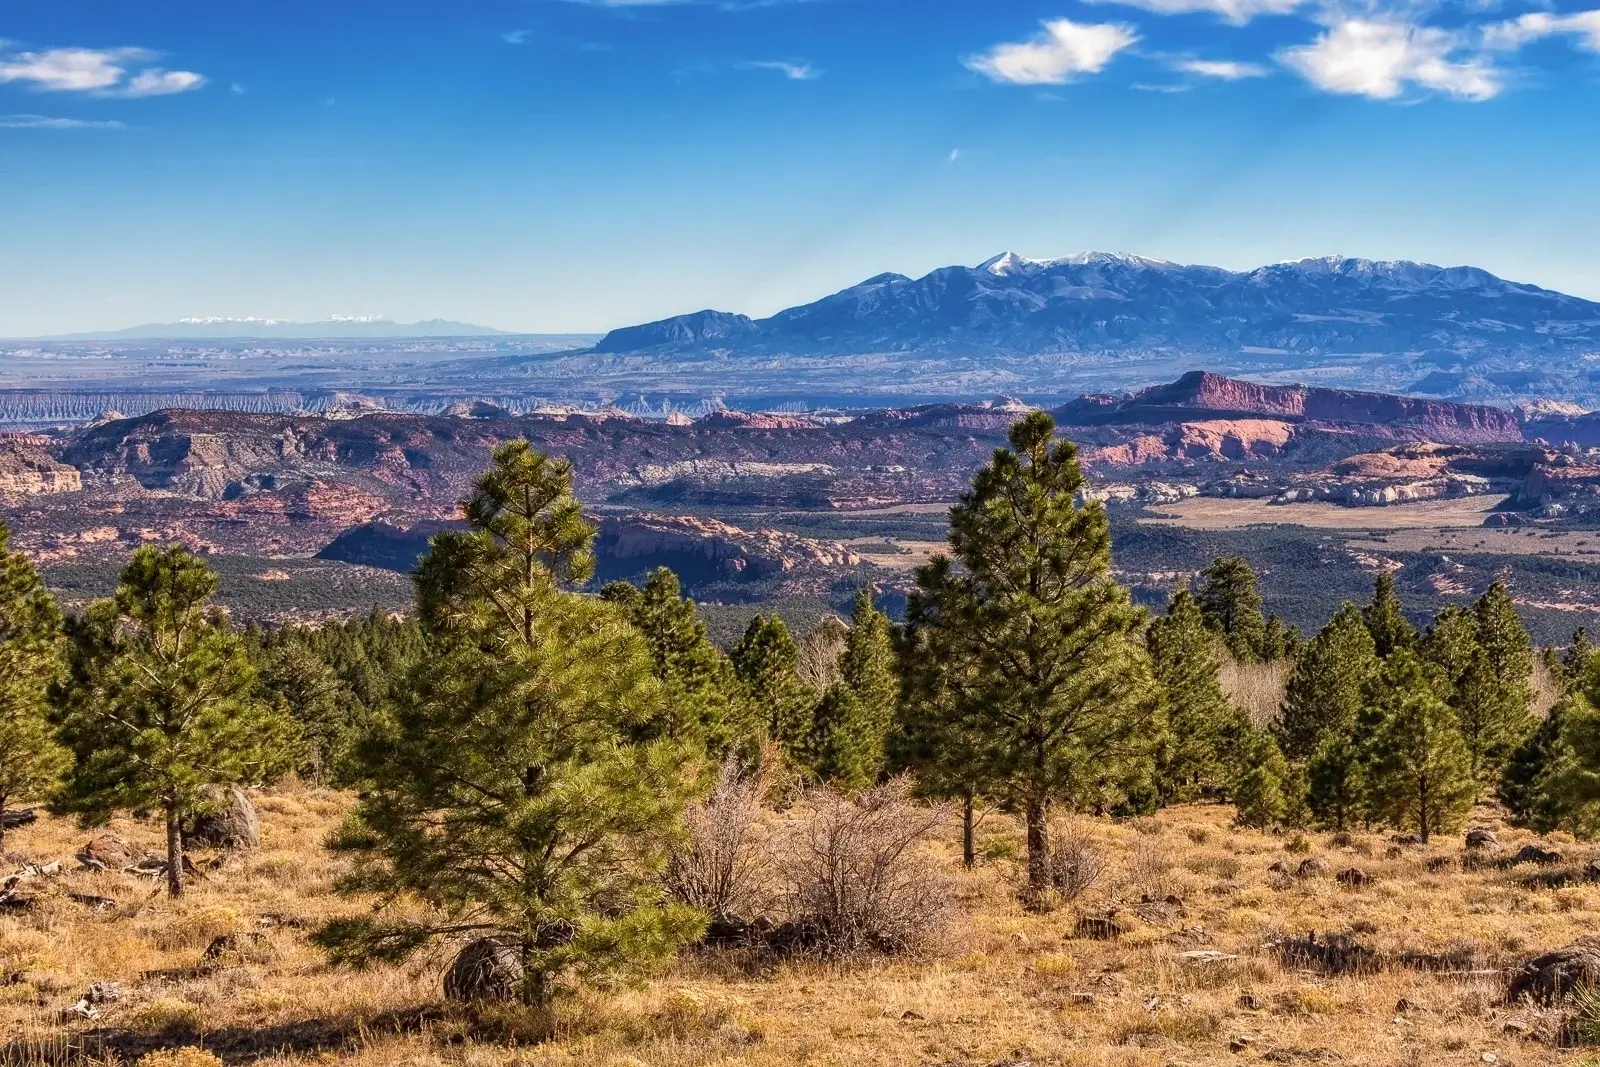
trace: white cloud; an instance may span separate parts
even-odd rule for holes
[[[753,70],[769,70],[782,73],[788,80],[803,81],[815,80],[822,76],[823,72],[815,69],[811,63],[803,61],[771,60],[769,61],[754,61],[740,64],[740,69]]]
[[[961,158],[961,148],[953,148],[950,152],[947,158],[947,163],[954,164]]]
[[[146,68],[129,77],[129,67],[155,58],[151,52],[138,48],[98,49],[59,48],[35,52],[22,52],[0,56],[0,83],[21,83],[40,91],[81,92],[107,96],[141,97],[179,93],[201,88],[207,81],[202,75],[188,71],[170,71],[159,68]]]
[[[1290,14],[1300,8],[1307,0],[1087,0],[1092,3],[1115,3],[1165,15],[1208,13],[1215,14],[1234,25],[1244,25],[1259,16]]]
[[[1484,47],[1497,50],[1513,51],[1533,42],[1555,35],[1572,35],[1578,37],[1578,46],[1600,54],[1600,9],[1562,15],[1540,12],[1527,13],[1518,18],[1486,27],[1483,34]]]
[[[1279,54],[1280,61],[1323,91],[1388,101],[1401,97],[1410,86],[1444,94],[1460,100],[1483,101],[1495,97],[1504,88],[1500,72],[1487,57],[1475,54],[1455,59],[1466,43],[1459,33],[1395,21],[1344,19],[1331,26],[1311,44],[1284,49]]]
[[[122,129],[126,126],[121,122],[113,120],[86,120],[26,114],[15,114],[11,115],[0,115],[0,128],[65,129]]]
[[[1259,64],[1244,62],[1191,59],[1177,62],[1174,66],[1175,70],[1204,77],[1233,81],[1266,76],[1269,70]]]
[[[502,33],[501,38],[506,44],[519,45],[526,43],[530,35],[530,31],[522,29]]]
[[[37,52],[23,52],[0,58],[0,82],[24,82],[39,90],[80,92],[108,89],[118,84],[125,74],[125,64],[149,58],[149,54],[143,50],[130,48],[105,50],[63,48]]]
[[[134,98],[182,93],[202,87],[206,82],[205,76],[189,71],[170,71],[154,68],[138,72],[117,94]]]
[[[1086,24],[1056,18],[1043,24],[1043,32],[1028,41],[997,45],[985,53],[967,58],[964,65],[998,82],[1021,85],[1058,85],[1068,83],[1078,75],[1100,73],[1119,52],[1138,42],[1139,38],[1133,27],[1120,23]]]

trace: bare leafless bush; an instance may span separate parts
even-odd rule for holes
[[[1049,831],[1051,847],[1048,869],[1051,886],[1063,901],[1072,903],[1094,887],[1106,873],[1109,865],[1105,852],[1096,845],[1085,821],[1074,817],[1066,817],[1054,821]]]
[[[760,769],[750,771],[731,758],[722,765],[713,788],[704,800],[689,807],[685,817],[685,842],[671,854],[666,875],[667,888],[678,900],[709,913],[714,921],[765,914],[771,904],[769,875],[770,861],[757,833],[765,809],[764,803],[771,785],[770,774]]]
[[[1553,675],[1549,667],[1542,658],[1536,657],[1534,661],[1534,668],[1531,679],[1533,694],[1531,709],[1534,715],[1540,719],[1548,717],[1550,711],[1565,695],[1565,688],[1562,682]]]
[[[1266,728],[1278,718],[1293,664],[1287,659],[1268,662],[1244,662],[1223,654],[1220,658],[1219,681],[1230,701],[1244,712],[1257,728]]]
[[[1161,840],[1150,838],[1140,838],[1135,843],[1127,860],[1126,873],[1128,883],[1148,899],[1162,899],[1177,889],[1173,871],[1174,863],[1171,847]]]
[[[823,693],[840,679],[840,661],[848,639],[849,627],[837,617],[828,616],[799,641],[799,661],[797,667],[801,680],[817,693]]]
[[[778,867],[786,887],[787,928],[798,932],[793,942],[826,957],[845,957],[869,952],[904,953],[927,950],[940,935],[952,911],[952,887],[923,847],[946,817],[946,809],[915,803],[908,779],[898,779],[852,798],[826,787],[813,790],[805,800],[813,814],[794,823],[779,854]]]

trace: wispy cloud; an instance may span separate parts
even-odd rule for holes
[[[1231,81],[1263,77],[1270,73],[1265,66],[1247,62],[1188,59],[1178,61],[1173,64],[1173,70],[1203,77]]]
[[[1511,51],[1552,36],[1574,36],[1578,46],[1592,52],[1600,53],[1600,9],[1561,15],[1544,12],[1531,12],[1509,21],[1494,24],[1485,28],[1483,35],[1484,47],[1494,50]]]
[[[785,60],[763,60],[739,64],[739,69],[750,70],[768,70],[782,73],[785,78],[796,81],[807,81],[819,79],[823,73],[807,61]]]
[[[1086,0],[1091,3],[1111,3],[1133,7],[1163,15],[1206,13],[1214,14],[1235,25],[1243,25],[1260,16],[1289,14],[1299,9],[1307,0]]]
[[[519,29],[501,33],[501,38],[505,43],[513,45],[521,45],[527,42],[530,35],[530,31],[523,29]]]
[[[74,129],[125,129],[125,123],[113,120],[88,120],[28,114],[0,115],[0,128],[65,130]]]
[[[1063,18],[1044,22],[1042,32],[1028,41],[1000,44],[984,53],[966,58],[964,62],[967,67],[997,82],[1020,85],[1059,85],[1068,83],[1080,75],[1099,73],[1120,52],[1137,42],[1140,38],[1132,26],[1119,23],[1085,24]]]
[[[960,148],[953,148],[950,152],[947,158],[947,163],[952,164],[958,162],[961,157],[962,152]]]
[[[1504,88],[1504,77],[1488,57],[1470,51],[1470,43],[1462,33],[1393,20],[1347,18],[1333,24],[1312,43],[1281,50],[1278,59],[1317,88],[1330,93],[1361,96],[1378,100],[1397,100],[1413,89],[1438,93],[1463,101],[1482,101],[1494,98]]]
[[[148,67],[130,75],[130,69],[156,58],[154,53],[142,48],[94,49],[58,48],[41,51],[26,51],[0,55],[0,83],[19,83],[39,91],[89,93],[107,96],[143,97],[185,92],[202,87],[207,80],[199,73]]]

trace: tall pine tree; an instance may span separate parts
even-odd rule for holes
[[[70,762],[69,754],[57,744],[48,718],[47,690],[59,677],[62,667],[61,617],[54,601],[26,556],[9,548],[9,529],[0,522],[0,814],[15,799],[45,800],[53,793]],[[4,852],[5,822],[0,819],[0,853]]]
[[[917,587],[908,606],[908,625],[918,657],[910,669],[939,675],[931,688],[946,694],[967,732],[986,739],[970,755],[980,790],[1001,799],[1022,813],[1026,825],[1029,893],[1045,895],[1050,883],[1049,812],[1052,804],[1104,803],[1118,779],[1137,776],[1148,762],[1148,733],[1160,710],[1142,637],[1144,614],[1112,577],[1109,522],[1102,506],[1075,500],[1084,483],[1073,444],[1055,439],[1053,419],[1037,411],[1011,427],[1009,449],[999,449],[951,514],[951,547],[960,569],[943,555],[917,571]]]
[[[899,696],[892,628],[889,618],[875,607],[870,587],[858,592],[839,666],[840,680],[829,688],[817,711],[813,745],[815,768],[819,776],[849,789],[862,789],[876,782],[884,771],[888,736]]]
[[[1283,712],[1275,729],[1284,755],[1293,762],[1310,761],[1326,733],[1351,735],[1357,727],[1365,701],[1365,688],[1378,667],[1375,645],[1359,610],[1346,602],[1319,633],[1303,646],[1287,685]]]
[[[1382,720],[1372,740],[1373,759],[1368,772],[1371,809],[1376,816],[1398,826],[1416,828],[1425,844],[1434,833],[1450,831],[1459,826],[1472,806],[1476,785],[1472,776],[1469,755],[1450,707],[1438,696],[1439,681],[1432,668],[1409,652],[1399,651],[1385,663],[1381,685],[1374,687]]]
[[[1412,650],[1418,641],[1416,631],[1407,618],[1396,591],[1393,573],[1386,571],[1376,579],[1373,599],[1363,610],[1362,614],[1374,642],[1376,653],[1380,658],[1386,658],[1397,650]]]
[[[1261,660],[1267,635],[1256,573],[1242,556],[1217,558],[1201,572],[1201,583],[1196,594],[1197,604],[1208,628],[1220,636],[1234,658],[1243,661]]]
[[[259,784],[287,769],[293,756],[292,725],[258,694],[255,671],[242,640],[211,602],[218,576],[180,544],[163,549],[150,546],[136,551],[123,571],[114,597],[93,604],[74,634],[68,680],[57,692],[63,735],[77,761],[53,806],[96,825],[118,811],[160,810],[166,821],[168,890],[175,897],[184,891],[185,860],[181,824],[215,804],[216,787]]]
[[[521,1000],[543,1005],[573,978],[610,978],[672,953],[700,928],[700,917],[663,899],[658,882],[698,774],[690,747],[670,739],[638,740],[644,728],[661,717],[662,693],[645,640],[614,604],[568,592],[591,572],[593,531],[572,496],[570,468],[517,441],[499,447],[465,507],[469,532],[439,535],[415,574],[417,597],[428,647],[358,752],[368,789],[333,846],[356,860],[341,890],[427,904],[407,917],[370,916],[330,922],[317,937],[338,961],[399,960],[441,934],[492,937],[511,948],[522,965]]]
[[[1165,615],[1152,621],[1147,636],[1153,670],[1163,698],[1165,717],[1155,750],[1153,780],[1158,800],[1164,804],[1194,799],[1208,788],[1225,788],[1233,773],[1230,756],[1234,756],[1248,723],[1222,690],[1213,642],[1194,597],[1185,589],[1175,594]]]
[[[757,711],[768,739],[781,745],[793,758],[804,760],[814,724],[818,696],[801,679],[799,673],[799,648],[782,618],[775,614],[754,616],[732,653],[732,659],[746,698]]]
[[[1475,626],[1476,650],[1463,673],[1454,680],[1453,703],[1475,781],[1484,784],[1491,782],[1511,751],[1524,740],[1534,725],[1531,713],[1534,658],[1531,642],[1505,585],[1496,582],[1474,605],[1472,613]]]
[[[743,695],[731,661],[709,638],[705,624],[698,619],[694,602],[682,596],[679,580],[672,571],[664,567],[652,572],[642,590],[622,582],[608,585],[601,595],[622,605],[650,648],[654,674],[664,687],[663,718],[654,728],[666,736],[688,740],[718,759],[740,742],[751,742],[761,727],[755,711]]]

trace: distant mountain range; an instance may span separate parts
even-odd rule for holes
[[[263,340],[341,338],[361,339],[507,336],[506,332],[487,327],[441,319],[402,323],[380,317],[336,317],[316,322],[295,322],[266,318],[199,317],[182,319],[176,322],[148,324],[114,331],[89,332],[56,337],[51,340],[130,340],[149,339],[204,340],[259,339]]]
[[[1182,354],[1194,364],[1230,366],[1238,356],[1283,367],[1319,363],[1338,355],[1410,356],[1420,373],[1471,373],[1480,360],[1493,357],[1600,354],[1600,303],[1498,278],[1482,269],[1332,257],[1277,264],[1242,272],[1097,251],[1044,261],[1006,253],[974,267],[946,266],[919,278],[884,273],[828,297],[760,319],[712,309],[610,332],[597,345],[597,353],[723,353],[733,356],[913,353],[936,357],[1100,356],[1125,352]]]

